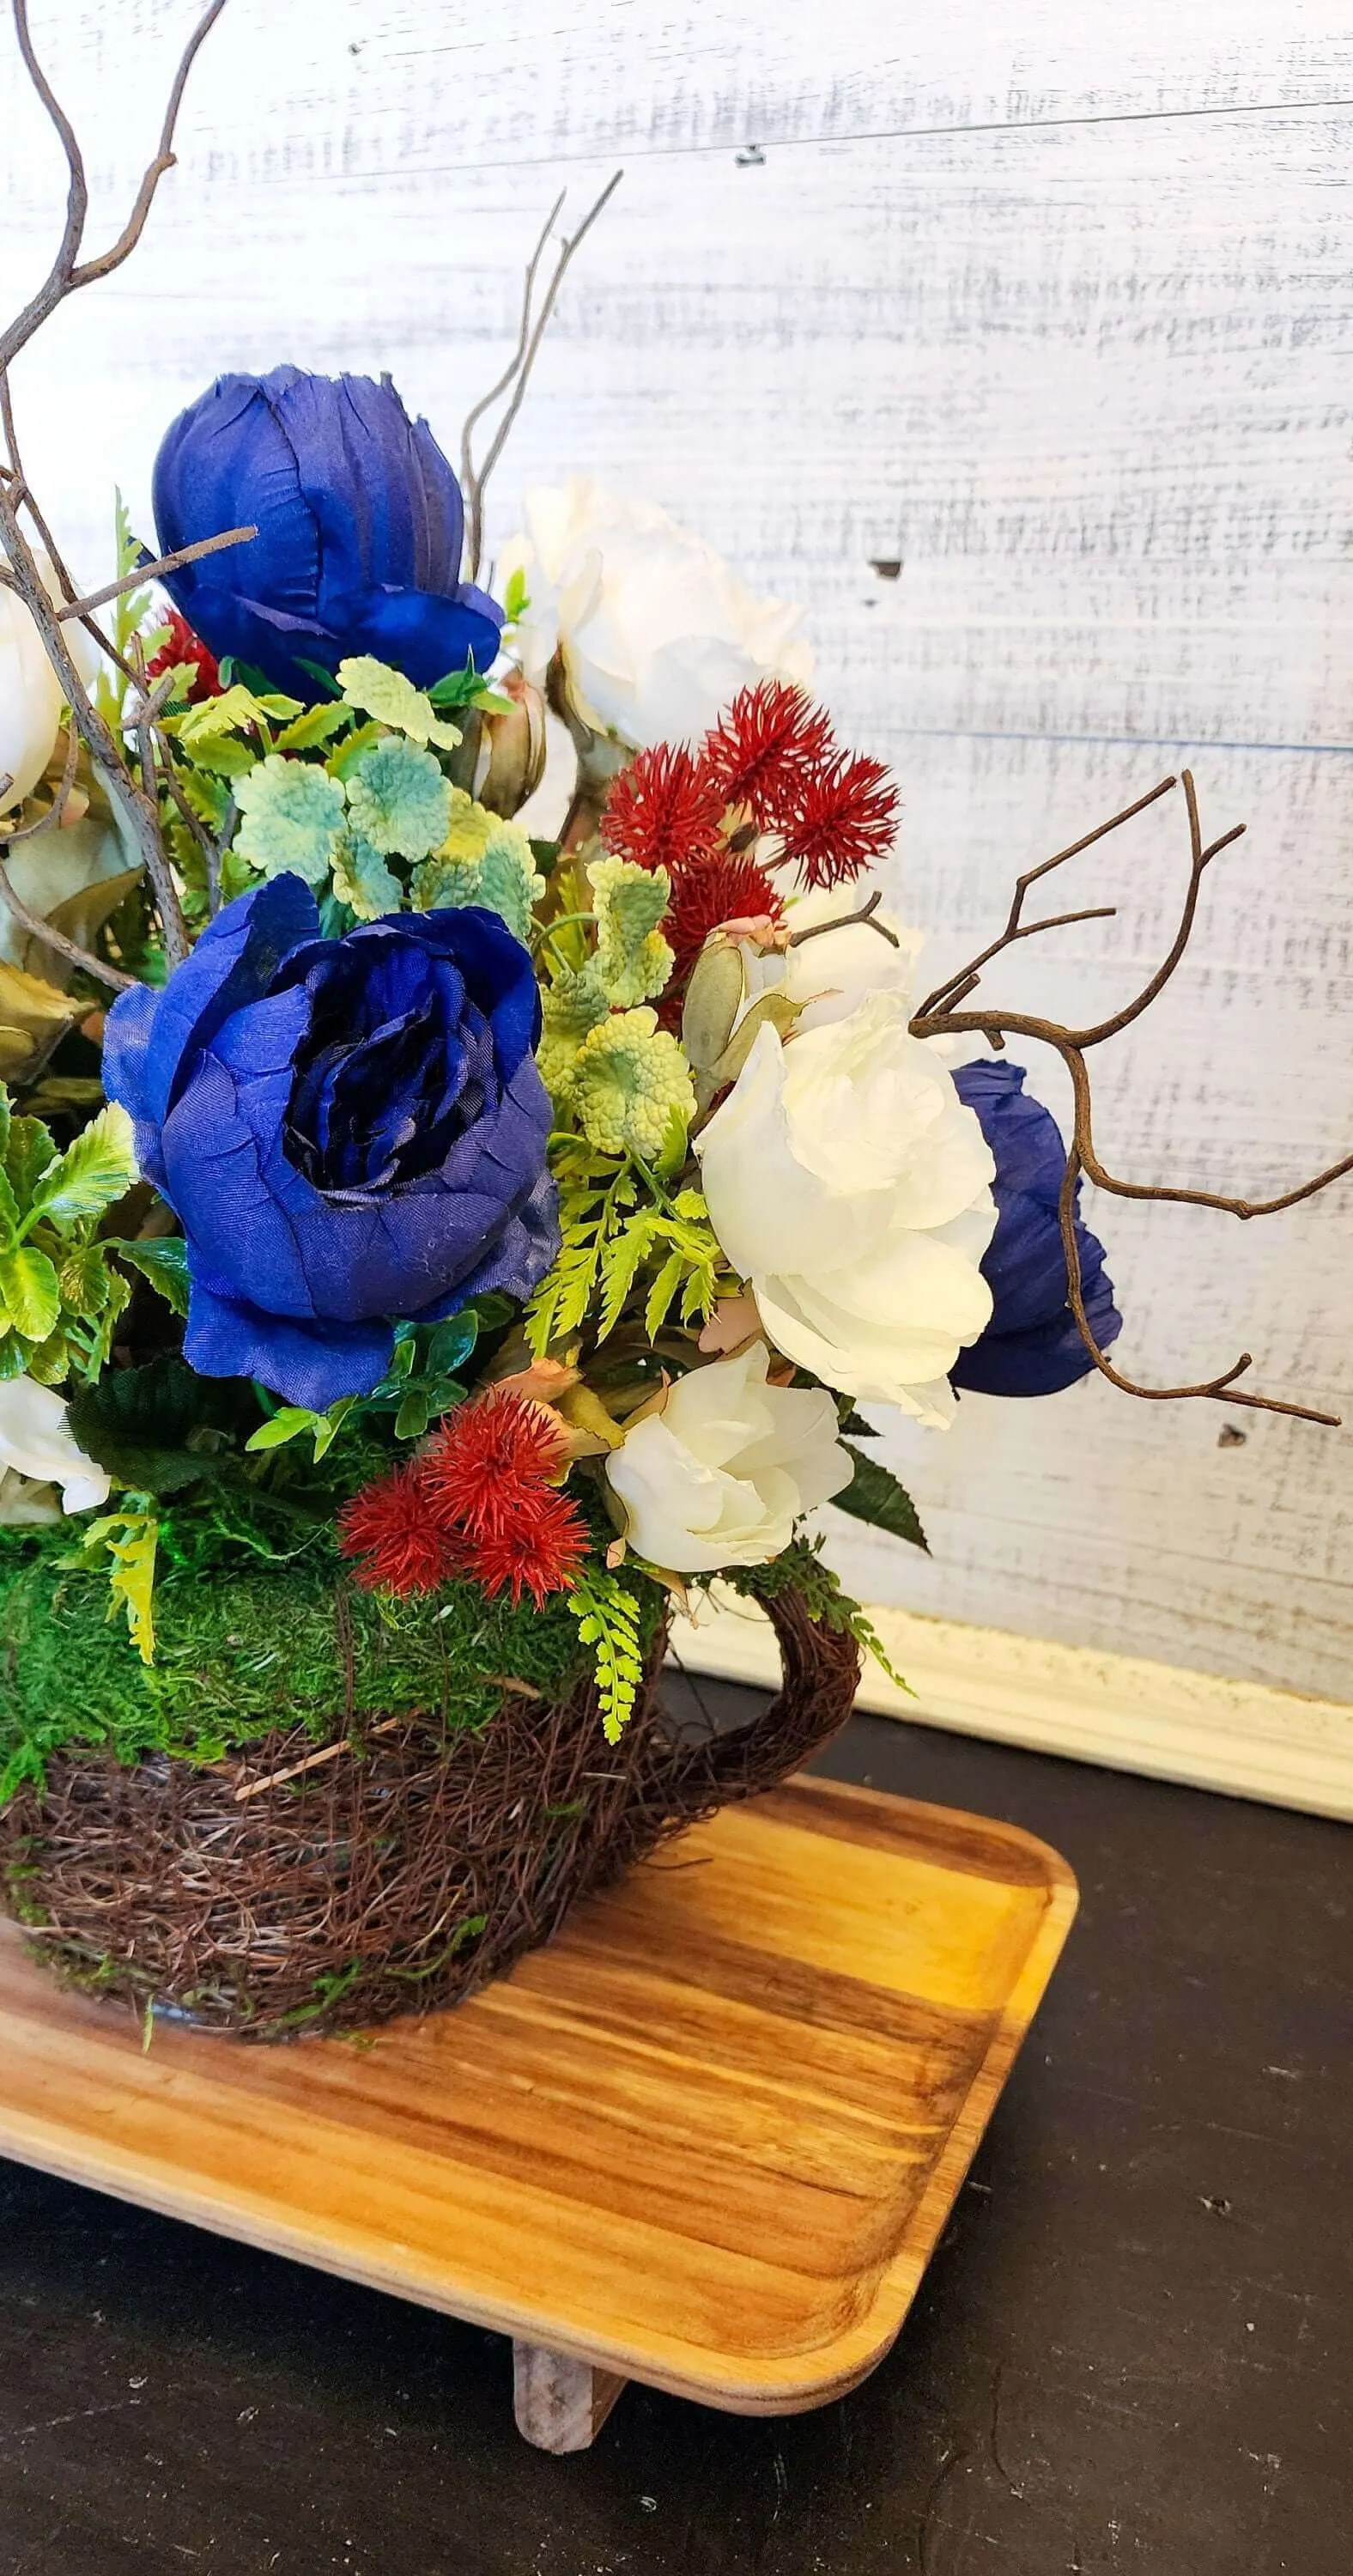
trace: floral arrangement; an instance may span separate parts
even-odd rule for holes
[[[72,1740],[211,1756],[280,1720],[418,1704],[452,1627],[516,1674],[562,1639],[594,1661],[605,1733],[620,1736],[665,1609],[717,1575],[767,1597],[792,1578],[827,1625],[869,1641],[868,1624],[822,1565],[811,1517],[827,1503],[923,1545],[913,1501],[870,1450],[880,1406],[942,1430],[960,1394],[1048,1396],[1096,1369],[1130,1391],[1262,1404],[1229,1368],[1192,1388],[1142,1389],[1107,1357],[1121,1326],[1101,1246],[1080,1219],[1079,1184],[1260,1212],[1202,1191],[1117,1181],[1094,1149],[1086,1055],[1147,1007],[1180,960],[1211,859],[1185,778],[1191,862],[1181,927],[1141,993],[1094,1029],[1035,1020],[988,997],[988,969],[1015,942],[1086,913],[1024,918],[1036,882],[1177,785],[1171,779],[1019,880],[1003,931],[927,996],[917,993],[920,943],[870,880],[894,849],[899,797],[880,762],[837,738],[793,609],[760,597],[664,512],[576,481],[528,496],[522,530],[480,586],[485,466],[453,465],[386,378],[225,374],[167,428],[154,469],[155,552],[119,517],[116,579],[89,596],[72,582],[27,480],[8,399],[8,364],[50,310],[133,247],[144,204],[113,253],[82,266],[76,216],[39,298],[0,341],[6,459],[0,480],[0,894],[7,912],[0,970],[0,1512],[11,1591],[42,1567],[67,1604],[111,1583],[120,1678],[90,1645],[59,1686],[37,1653],[4,1726],[7,1793]],[[570,731],[577,771],[563,828],[544,838],[523,818],[544,768],[547,705]],[[1066,1140],[1004,1051],[1008,1039],[1050,1045],[1073,1076],[1075,1128]],[[232,1699],[199,1719],[204,1582],[236,1641]],[[274,1633],[256,1670],[229,1614],[261,1567],[276,1574]],[[319,1654],[311,1607],[351,1598],[345,1646]],[[532,269],[509,418],[533,356]]]

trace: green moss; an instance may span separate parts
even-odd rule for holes
[[[122,1620],[109,1624],[109,1587],[102,1572],[69,1566],[70,1532],[0,1537],[0,1802],[25,1781],[40,1782],[50,1754],[73,1745],[110,1750],[124,1763],[156,1750],[208,1763],[282,1725],[301,1723],[323,1741],[352,1718],[419,1709],[440,1715],[449,1728],[481,1726],[494,1714],[502,1694],[481,1677],[512,1674],[552,1697],[562,1696],[590,1661],[562,1598],[538,1612],[529,1601],[516,1611],[469,1585],[453,1585],[435,1599],[395,1603],[352,1590],[329,1543],[314,1538],[285,1564],[245,1552],[210,1564],[163,1564],[155,1587],[156,1657],[143,1667]],[[644,1623],[651,1631],[656,1595]]]

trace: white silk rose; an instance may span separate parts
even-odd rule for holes
[[[784,1552],[801,1517],[851,1483],[854,1463],[838,1440],[837,1410],[827,1392],[768,1385],[769,1354],[763,1342],[731,1357],[691,1371],[671,1388],[662,1411],[638,1421],[606,1462],[608,1480],[626,1509],[626,1538],[639,1553],[668,1573],[697,1574],[766,1562]]]
[[[785,1043],[771,1025],[760,1027],[742,1071],[696,1143],[712,1226],[731,1265],[748,1283],[765,1330],[776,1348],[827,1384],[863,1400],[891,1403],[933,1428],[949,1423],[955,1406],[947,1372],[992,1317],[992,1295],[978,1267],[995,1228],[994,1162],[975,1114],[962,1104],[944,1062],[908,1030],[908,1001],[899,991],[877,990],[842,1018],[803,1030]]]
[[[0,585],[0,782],[8,777],[12,784],[0,786],[0,811],[7,811],[24,800],[41,779],[55,747],[65,698],[30,611],[15,591]],[[72,624],[64,629],[81,676],[91,678],[95,665],[93,653],[81,631]],[[55,576],[45,556],[39,558],[39,567],[54,601],[59,597]]]
[[[751,593],[714,549],[654,504],[615,494],[581,475],[561,488],[536,489],[525,497],[525,530],[510,541],[499,559],[500,582],[519,576],[528,597],[514,639],[527,680],[540,686],[557,649],[568,713],[592,733],[617,737],[631,749],[694,738],[712,727],[738,691],[771,675],[806,685],[812,674],[812,651],[799,632],[802,609]]]
[[[24,1374],[0,1383],[0,1523],[15,1523],[50,1517],[30,1488],[62,1488],[62,1508],[67,1514],[98,1506],[108,1499],[111,1489],[109,1474],[81,1450],[69,1428],[67,1406],[58,1394]],[[28,1481],[22,1485],[12,1482],[13,1477]]]

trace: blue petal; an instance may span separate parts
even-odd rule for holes
[[[961,1097],[977,1116],[996,1163],[997,1228],[981,1266],[995,1300],[992,1322],[977,1343],[961,1353],[949,1376],[955,1387],[1008,1397],[1055,1393],[1089,1373],[1094,1365],[1068,1303],[1068,1280],[1058,1214],[1066,1150],[1052,1114],[1024,1091],[1025,1070],[1003,1060],[959,1067],[954,1078]],[[1083,1303],[1098,1344],[1105,1349],[1122,1329],[1100,1242],[1080,1221],[1078,1185],[1076,1231]]]
[[[450,673],[463,671],[468,660],[482,673],[488,670],[498,654],[504,614],[485,594],[467,585],[447,597],[412,587],[378,586],[341,604],[329,603],[329,615],[346,633],[345,651],[367,653],[401,670],[417,687],[428,688]]]
[[[203,1376],[256,1378],[284,1402],[322,1411],[343,1396],[369,1394],[388,1371],[394,1348],[393,1328],[380,1322],[352,1325],[279,1318],[241,1300],[226,1297],[192,1277],[189,1313],[184,1349],[189,1365]]]

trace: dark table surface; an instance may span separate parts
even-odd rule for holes
[[[861,2391],[815,2415],[741,2421],[630,2387],[590,2455],[557,2461],[526,2448],[511,2425],[509,2348],[502,2340],[4,2164],[0,2171],[0,2576],[740,2576],[1348,2576],[1353,2567],[1353,2109],[1348,1982],[1353,1843],[1347,1828],[875,1719],[857,1719],[822,1769],[1020,1822],[1062,1850],[1082,1884],[1082,1914],[897,2348]]]

